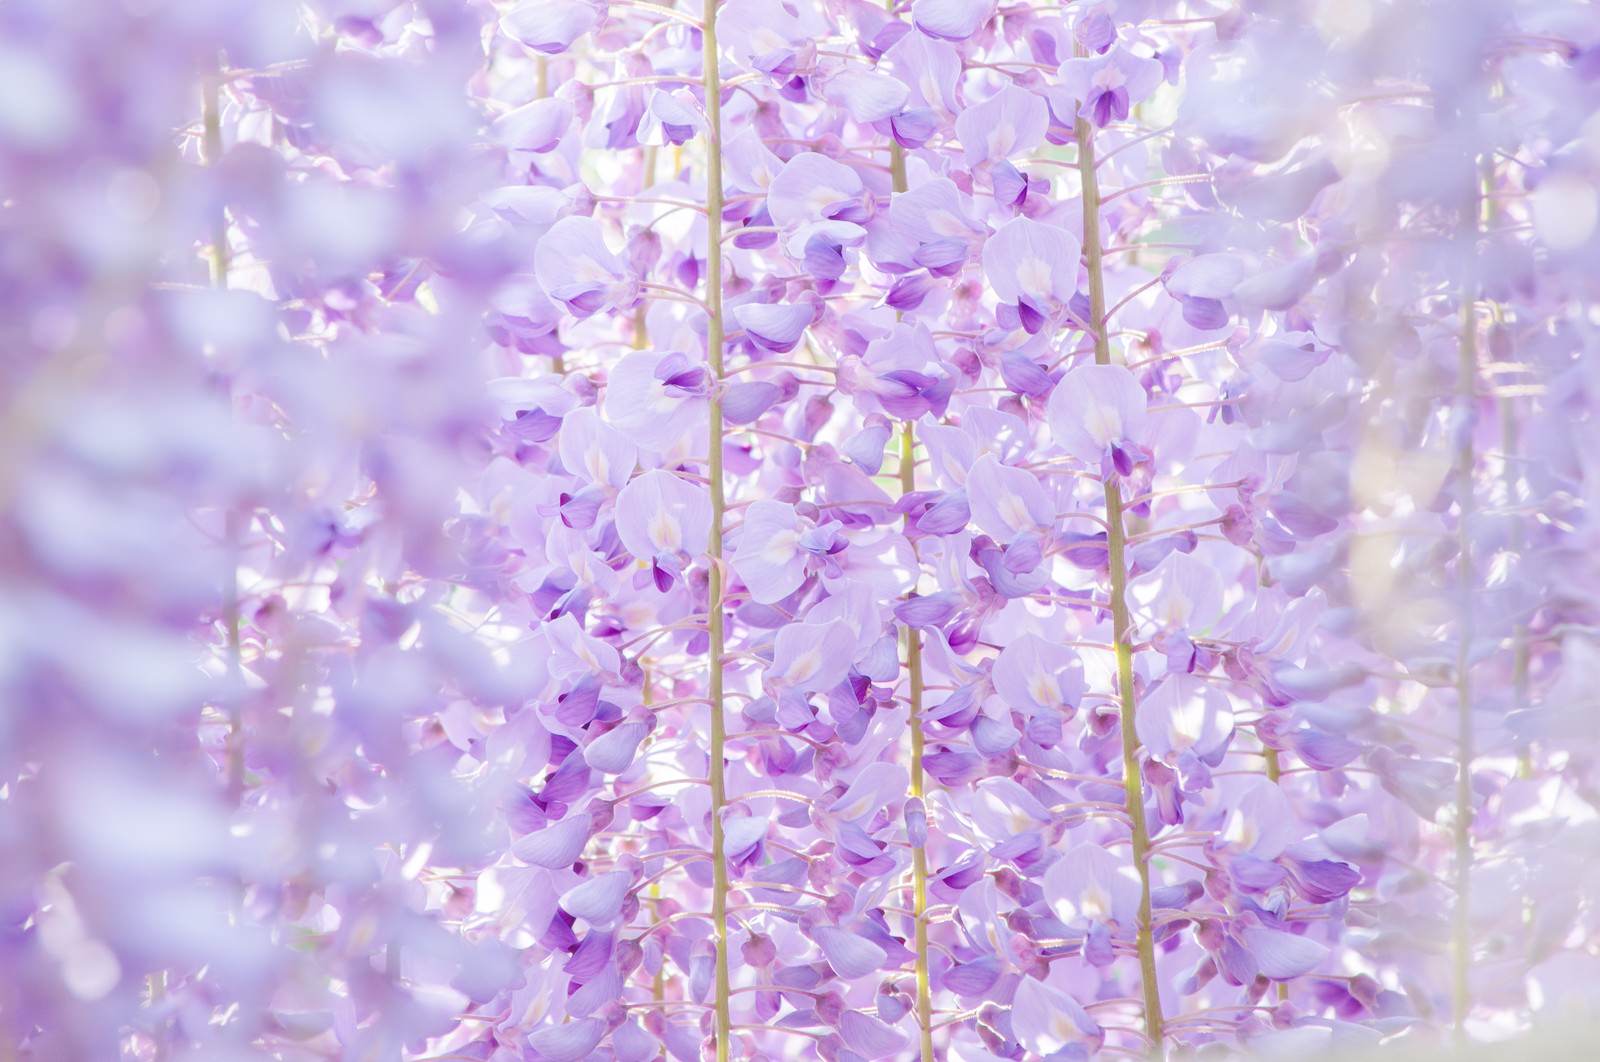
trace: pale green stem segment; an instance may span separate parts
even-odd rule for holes
[[[1138,756],[1131,620],[1126,601],[1127,569],[1125,559],[1126,538],[1120,485],[1114,478],[1107,480],[1104,490],[1108,539],[1113,639],[1117,661],[1126,810],[1131,823],[1132,856],[1140,881],[1141,898],[1138,918],[1137,951],[1141,974],[1145,1031],[1153,1056],[1164,1057],[1163,1026],[1152,929],[1149,860],[1150,838],[1146,821]],[[1107,330],[1101,235],[1099,223],[1100,203],[1092,127],[1081,118],[1074,123],[1083,203],[1083,251],[1089,280],[1090,322],[1094,327],[1095,363],[1108,365],[1112,362]]]
[[[723,199],[720,99],[721,88],[716,31],[717,0],[707,0],[702,31],[704,97],[708,121],[706,181],[707,239],[706,289],[708,366],[712,379],[708,445],[712,522],[708,546],[709,562],[708,610],[709,641],[710,780],[713,878],[712,915],[715,935],[716,1053],[717,1062],[729,1062],[731,1041],[728,914],[727,910],[728,879],[722,814],[726,799],[724,770],[725,734],[723,681],[725,661],[723,535],[726,506],[723,479],[723,415],[720,388],[723,375],[724,324],[722,302],[722,221]]]
[[[241,670],[240,610],[238,602],[237,563],[231,554],[242,532],[237,512],[230,511],[226,517],[226,531],[230,552],[224,584],[223,615],[226,631],[228,664],[231,673],[237,678]],[[216,166],[222,155],[220,100],[221,70],[205,78],[201,87],[202,121],[201,161],[208,166]],[[237,802],[242,792],[244,768],[243,725],[239,704],[230,705],[227,744],[227,790],[231,802]],[[229,251],[226,216],[220,213],[206,257],[211,287],[218,289],[226,288],[229,263]],[[147,974],[145,980],[146,1004],[154,1006],[166,997],[167,971],[159,970]]]
[[[222,157],[220,98],[221,71],[216,75],[205,78],[202,91],[202,140],[203,160],[207,166],[215,166]],[[237,678],[242,670],[240,618],[238,595],[236,558],[230,556],[225,584],[224,614],[230,672]],[[242,713],[239,704],[231,705],[228,741],[227,783],[230,799],[236,803],[242,795],[244,780],[244,739]],[[226,216],[219,213],[208,256],[210,282],[213,289],[227,288],[230,257]],[[239,514],[230,510],[226,518],[227,539],[235,551],[243,531]]]
[[[928,877],[926,846],[919,843],[913,847],[913,911],[915,923],[916,983],[916,1004],[922,1062],[934,1062],[927,911]],[[921,717],[924,688],[920,635],[916,628],[906,627],[906,657],[909,682],[909,722],[911,753],[909,792],[913,799],[924,799],[924,737]],[[907,420],[902,426],[900,445],[900,484],[903,495],[915,491],[915,435],[913,422]]]
[[[648,334],[646,318],[647,300],[642,300],[634,312],[632,345],[634,349],[643,350],[648,346]],[[654,185],[657,165],[658,149],[653,145],[646,148],[643,161],[643,169],[641,183],[641,191],[648,190]]]
[[[535,82],[534,98],[543,99],[549,97],[548,58],[542,54],[534,58]],[[565,373],[564,355],[558,347],[552,358],[552,372],[559,375]]]
[[[1474,633],[1473,611],[1474,577],[1470,526],[1475,512],[1474,483],[1475,452],[1470,421],[1475,412],[1478,353],[1475,277],[1469,274],[1462,286],[1457,400],[1462,418],[1456,463],[1459,514],[1457,527],[1458,549],[1457,569],[1460,616],[1456,665],[1458,765],[1455,800],[1454,845],[1454,900],[1452,946],[1452,1001],[1456,1041],[1466,1041],[1465,1024],[1471,1008],[1470,971],[1472,962],[1469,913],[1473,854],[1471,831],[1472,819],[1471,765],[1475,754],[1474,745],[1470,649]],[[1478,231],[1477,202],[1467,212],[1467,234],[1475,243]],[[1468,254],[1468,270],[1474,269],[1476,253]]]
[[[1264,746],[1264,753],[1266,776],[1275,785],[1279,783],[1281,776],[1281,762],[1278,750],[1269,746]],[[1288,1001],[1290,994],[1288,982],[1280,981],[1276,985],[1276,997],[1282,1001]]]
[[[933,1022],[930,975],[927,911],[927,858],[925,844],[913,847],[913,908],[915,923],[915,951],[916,1009],[919,1031],[921,1062],[934,1062],[934,1052],[932,1032]],[[911,797],[920,800],[924,797],[924,774],[923,769],[924,737],[921,718],[924,687],[920,635],[916,628],[906,629],[906,657],[909,682],[909,726],[911,741],[911,757],[909,790]],[[902,495],[915,491],[915,434],[913,421],[903,422],[900,445],[900,483]],[[898,141],[891,141],[891,182],[894,193],[904,193],[908,188],[904,148]]]
[[[1514,400],[1508,396],[1499,400],[1502,418],[1501,447],[1505,455],[1503,479],[1507,507],[1515,507],[1519,500],[1517,460],[1519,453],[1519,436]],[[1529,629],[1525,622],[1517,622],[1512,630],[1512,709],[1519,712],[1527,706],[1528,698],[1530,656]],[[1518,749],[1517,776],[1522,779],[1533,778],[1533,753],[1531,747],[1525,744]],[[1511,546],[1513,553],[1521,556],[1525,543],[1522,523],[1519,519],[1512,529]]]

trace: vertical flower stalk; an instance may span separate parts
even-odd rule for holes
[[[647,321],[648,302],[643,299],[634,311],[632,342],[633,349],[644,350],[649,344]],[[649,146],[644,150],[640,183],[640,194],[646,193],[654,184],[657,166],[658,151],[656,146]]]
[[[706,291],[708,368],[712,379],[708,421],[709,485],[712,515],[708,546],[709,574],[708,586],[710,754],[708,772],[710,780],[713,878],[712,912],[715,938],[715,986],[716,1056],[719,1062],[727,1062],[730,1056],[731,1029],[727,895],[729,888],[722,815],[726,799],[724,769],[725,732],[723,685],[725,662],[723,532],[726,506],[723,479],[723,418],[721,384],[723,375],[722,238],[723,185],[720,110],[720,82],[716,31],[717,1],[711,0],[705,6],[702,30],[703,82],[707,120],[706,178]]]
[[[1141,883],[1136,947],[1141,974],[1145,1031],[1153,1056],[1163,1058],[1163,1021],[1155,963],[1152,926],[1149,860],[1150,838],[1145,815],[1136,722],[1131,621],[1126,601],[1127,567],[1125,557],[1126,543],[1120,482],[1109,476],[1104,485],[1108,543],[1113,640],[1117,662],[1126,810],[1131,824],[1132,857]],[[1083,209],[1083,254],[1088,275],[1090,310],[1096,364],[1111,364],[1107,326],[1099,214],[1100,202],[1092,128],[1087,120],[1078,118],[1074,126]]]
[[[1520,496],[1519,446],[1520,440],[1514,399],[1504,396],[1500,401],[1504,504],[1509,509],[1516,509]],[[1520,619],[1513,625],[1511,645],[1512,662],[1511,701],[1513,711],[1525,711],[1529,702],[1529,670],[1531,660],[1528,623]],[[1534,768],[1532,750],[1526,742],[1518,748],[1517,776],[1526,779],[1532,777]],[[1511,529],[1510,546],[1514,556],[1523,556],[1526,545],[1523,521],[1518,517]]]
[[[238,513],[230,508],[226,517],[226,536],[229,547],[224,585],[223,613],[226,631],[228,668],[232,678],[238,680],[242,667],[237,572],[238,543],[243,531]],[[218,72],[205,78],[202,87],[202,152],[204,165],[214,167],[220,162],[222,154],[220,91],[222,76],[220,63]],[[226,779],[230,801],[236,802],[242,794],[244,773],[243,723],[241,706],[236,700],[229,708]],[[229,250],[226,214],[220,207],[207,257],[210,285],[222,290],[228,286]],[[234,691],[236,696],[240,685],[235,680]]]
[[[921,1062],[930,1062],[934,1057],[927,915],[928,873],[925,836],[921,842],[912,842],[916,1007]],[[911,746],[909,773],[909,791],[912,798],[920,802],[924,799],[924,735],[922,727],[923,676],[920,631],[908,625],[906,629],[906,663],[909,687],[908,715]],[[914,420],[906,419],[901,429],[899,478],[902,496],[916,491]],[[891,139],[891,187],[895,194],[905,193],[908,189],[904,147],[897,140]]]
[[[912,840],[913,908],[915,924],[915,963],[916,1003],[921,1059],[926,1062],[933,1060],[932,1020],[927,913],[928,879],[926,835],[920,840]],[[909,791],[912,798],[920,803],[924,797],[922,700],[924,691],[920,632],[909,624],[906,628],[906,663],[909,685],[909,723],[911,750],[909,770]],[[915,430],[912,420],[905,420],[901,431],[899,477],[902,496],[915,492]],[[899,163],[894,174],[896,190],[904,190],[903,157],[897,144],[895,154]]]
[[[1478,204],[1475,197],[1466,210],[1465,234],[1473,243],[1466,261],[1467,274],[1462,285],[1458,375],[1457,502],[1459,509],[1457,526],[1459,617],[1456,675],[1458,767],[1456,781],[1454,829],[1454,900],[1452,946],[1452,1010],[1457,1041],[1466,1040],[1465,1024],[1472,1004],[1469,980],[1471,967],[1470,902],[1472,858],[1472,793],[1471,770],[1474,753],[1470,657],[1473,634],[1472,600],[1474,589],[1471,525],[1474,513],[1474,466],[1476,458],[1473,437],[1476,404],[1477,342],[1475,257],[1478,226]]]
[[[1282,771],[1279,753],[1276,748],[1263,744],[1263,752],[1266,776],[1270,782],[1276,785],[1280,784]],[[1290,994],[1290,987],[1288,981],[1278,981],[1275,986],[1275,995],[1281,1001],[1288,1001]]]

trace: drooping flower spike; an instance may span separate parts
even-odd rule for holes
[[[1391,1039],[1492,1038],[1594,1003],[1593,749],[1595,480],[1596,20],[1581,3],[1331,5],[872,3],[401,0],[84,5],[18,0],[0,7],[0,329],[6,330],[0,480],[0,856],[0,1056],[39,1058],[389,1058],[405,1060],[1065,1059],[1368,1050]]]

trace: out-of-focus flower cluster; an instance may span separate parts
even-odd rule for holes
[[[1578,0],[1103,0],[1097,3],[832,0],[8,0],[0,16],[0,1059],[599,1059],[1054,1060],[1504,1038],[1546,1016],[1600,1005],[1600,534],[1600,355],[1600,16]]]

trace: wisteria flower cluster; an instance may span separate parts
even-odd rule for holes
[[[1600,15],[1583,0],[131,0],[7,0],[0,15],[0,1060],[380,1060],[493,1062],[1181,1058],[1494,1041],[1600,1006],[1600,558]]]

